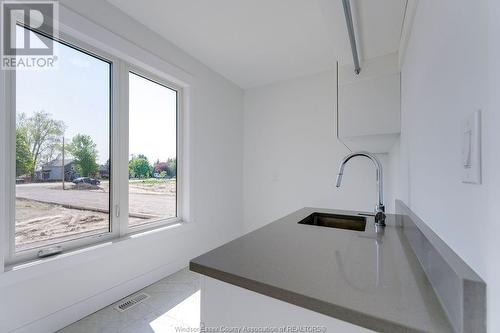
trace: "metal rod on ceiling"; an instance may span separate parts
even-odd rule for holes
[[[350,2],[350,0],[342,0],[347,26],[348,33],[352,52],[354,64],[354,72],[358,75],[361,71],[355,37],[354,28],[351,9]]]

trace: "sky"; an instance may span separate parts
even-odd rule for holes
[[[96,144],[98,152],[98,164],[104,164],[109,158],[110,134],[110,81],[111,65],[107,62],[57,42],[57,64],[55,68],[40,70],[17,70],[16,75],[16,105],[17,113],[24,112],[29,118],[34,112],[42,110],[49,113],[53,119],[62,120],[66,126],[64,137],[68,143],[73,136],[79,133],[89,135]],[[129,155],[145,154],[152,163],[158,160],[163,161],[176,156],[176,95],[175,91],[131,73],[129,79]]]
[[[176,92],[159,84],[132,73],[129,73],[129,155],[145,154],[148,158],[153,164],[156,160],[165,161],[169,158],[176,157]]]

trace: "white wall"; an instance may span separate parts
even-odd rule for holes
[[[60,8],[62,21],[98,39],[104,48],[110,47],[120,55],[138,60],[182,81],[187,85],[188,103],[185,110],[185,159],[189,166],[186,174],[188,199],[189,223],[184,227],[166,230],[106,245],[82,253],[55,259],[39,264],[0,274],[0,333],[15,330],[22,332],[51,332],[120,298],[129,293],[186,265],[189,259],[229,240],[241,234],[242,205],[243,115],[243,94],[242,90],[143,26],[122,14],[106,2],[97,0],[87,1],[68,0],[62,3],[76,9],[93,22],[85,20],[65,7]]]
[[[487,282],[488,314],[488,332],[500,332],[500,266],[498,261],[500,225],[498,213],[500,195],[499,154],[498,145],[500,141],[500,48],[499,44],[500,28],[500,4],[493,0],[470,1],[466,0],[420,0],[402,69],[402,135],[399,155],[400,159],[398,195]],[[483,109],[483,185],[461,184],[461,120],[478,109]]]
[[[338,189],[334,186],[339,162],[349,151],[336,137],[336,119],[335,115],[336,95],[336,76],[334,70],[244,91],[244,218],[246,231],[252,230],[305,206],[373,211],[376,201],[375,169],[368,159],[358,158],[351,160],[345,171],[342,187]],[[380,155],[385,168],[386,204],[389,212],[393,209],[394,198],[391,192],[391,171],[386,155]]]

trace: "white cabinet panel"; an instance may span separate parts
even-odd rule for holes
[[[398,64],[397,54],[391,54],[362,63],[362,70],[360,75],[355,75],[351,66],[343,66],[339,69],[338,92],[338,135],[351,150],[366,150],[376,153],[388,152],[400,133],[400,83],[401,79]]]
[[[207,277],[203,277],[201,289],[201,324],[207,331],[216,328],[250,329],[254,328],[256,332],[263,329],[269,329],[267,331],[300,332],[299,327],[308,332],[355,333],[369,333],[374,331],[367,329],[300,307],[217,280]]]

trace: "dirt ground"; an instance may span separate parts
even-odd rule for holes
[[[101,233],[107,231],[109,216],[104,213],[72,209],[68,209],[58,205],[43,203],[30,200],[20,199],[16,199],[16,228],[15,232],[16,242],[16,250],[21,250],[35,246],[41,246],[49,240],[57,239],[61,241],[71,238],[78,234],[89,235]]]
[[[97,187],[76,186],[70,183],[65,186],[66,191],[62,191],[62,184],[30,184],[16,189],[16,226],[15,230],[16,246],[16,251],[21,251],[30,248],[44,246],[57,240],[57,242],[107,232],[109,227],[109,216],[106,212],[109,206],[109,182],[104,182]],[[175,180],[158,181],[152,180],[131,180],[129,185],[130,201],[130,213],[129,222],[131,226],[142,224],[148,221],[148,218],[157,218],[163,216],[175,216],[175,206],[176,184]]]

